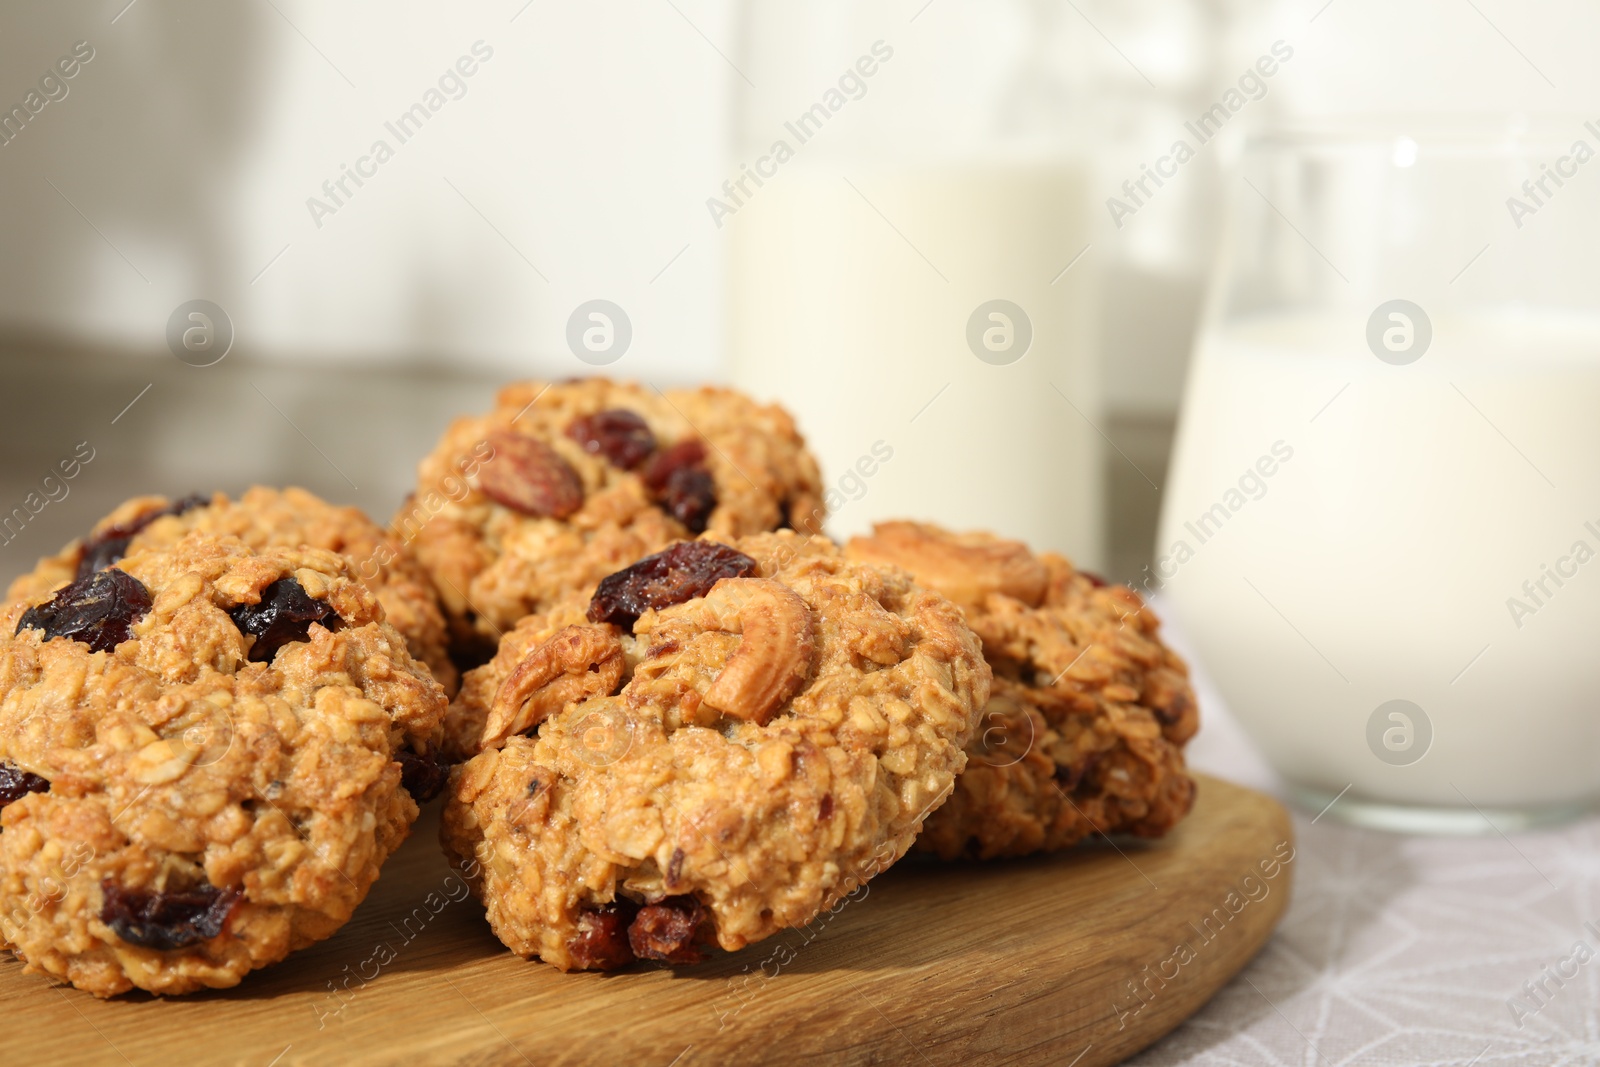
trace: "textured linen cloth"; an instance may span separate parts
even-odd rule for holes
[[[1412,837],[1350,827],[1327,815],[1293,809],[1297,838],[1293,898],[1285,919],[1260,955],[1196,1015],[1129,1063],[1140,1067],[1422,1067],[1554,1067],[1600,1064],[1600,816],[1549,831],[1503,835],[1487,827],[1483,837]],[[1193,665],[1204,725],[1189,749],[1190,764],[1198,770],[1283,796],[1280,783],[1234,720],[1158,599],[1166,637]]]

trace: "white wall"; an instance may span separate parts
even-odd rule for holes
[[[694,378],[714,371],[720,335],[720,249],[702,206],[706,190],[721,180],[727,67],[695,27],[717,41],[728,34],[728,5],[720,0],[642,0],[580,5],[523,2],[315,4],[299,0],[216,3],[115,0],[9,10],[0,44],[0,102],[21,101],[36,77],[78,40],[89,40],[96,56],[0,155],[0,323],[162,350],[166,317],[182,301],[201,296],[222,304],[237,324],[240,352],[366,359],[441,354],[518,371],[539,355],[548,366],[582,368],[564,349],[564,321],[578,302],[603,296],[625,307],[635,326],[632,373]],[[494,54],[404,146],[384,129],[479,40]],[[305,202],[382,137],[397,151],[320,229]]]

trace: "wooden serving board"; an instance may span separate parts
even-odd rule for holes
[[[811,925],[688,969],[569,975],[514,957],[493,938],[476,903],[465,898],[435,845],[437,812],[428,812],[351,923],[334,938],[250,977],[237,989],[170,1000],[134,995],[107,1002],[24,973],[16,960],[0,962],[0,995],[8,1063],[69,1064],[407,1065],[635,1064],[680,1067],[730,1063],[913,1064],[1044,1063],[1090,1067],[1116,1062],[1156,1040],[1203,1004],[1262,947],[1287,905],[1293,872],[1291,824],[1280,804],[1255,792],[1202,776],[1195,812],[1162,842],[1100,842],[1061,855],[995,863],[946,865],[910,858],[873,881],[867,891]]]

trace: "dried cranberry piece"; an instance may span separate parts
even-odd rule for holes
[[[669,513],[693,533],[699,534],[705,531],[718,502],[714,480],[710,472],[702,468],[681,468],[670,475],[661,496],[661,502]]]
[[[656,439],[643,418],[631,411],[616,409],[576,418],[567,428],[567,435],[584,447],[587,452],[604,456],[611,464],[625,470],[631,470],[637,467],[657,449]]]
[[[106,538],[103,533],[93,537],[84,543],[75,577],[80,579],[112,565],[124,557],[132,535]]]
[[[1076,572],[1090,581],[1092,587],[1097,588],[1102,588],[1108,585],[1107,580],[1095,572],[1080,569]]]
[[[669,886],[675,885],[681,880],[682,870],[685,854],[681,848],[675,848],[670,858],[664,882]]]
[[[131,539],[158,518],[179,515],[210,502],[208,498],[199,494],[192,494],[166,506],[148,511],[127,522],[112,525],[90,536],[83,544],[76,577],[80,579],[112,565],[124,557]]]
[[[492,500],[523,515],[564,519],[580,509],[584,501],[584,487],[580,477],[567,461],[545,442],[527,435],[508,431],[492,431],[485,439],[494,449],[494,457],[478,472],[478,488]]]
[[[640,474],[647,488],[656,494],[663,491],[671,475],[677,470],[704,466],[707,455],[704,443],[696,438],[689,438],[672,445],[656,454]]]
[[[675,964],[690,964],[700,962],[705,954],[694,945],[695,934],[705,914],[703,906],[693,896],[673,896],[642,908],[628,928],[628,941],[634,955],[642,959],[660,960]]]
[[[236,607],[229,613],[240,631],[257,637],[249,653],[250,661],[270,663],[283,644],[308,641],[310,625],[320,623],[330,630],[340,629],[342,621],[332,607],[324,601],[310,597],[296,579],[287,577],[273,582],[263,590],[260,601],[256,604],[244,604]]]
[[[589,621],[611,623],[631,628],[644,611],[672,606],[706,595],[720,579],[753,576],[758,570],[753,559],[728,546],[709,541],[679,542],[607,577],[599,583],[588,610]]]
[[[1079,764],[1058,765],[1052,776],[1064,792],[1076,792],[1089,781],[1102,757],[1101,753],[1096,752],[1089,755]]]
[[[714,479],[705,465],[706,451],[703,442],[692,438],[680,442],[656,454],[641,475],[646,486],[661,506],[693,533],[703,533],[718,502]]]
[[[92,652],[110,651],[129,638],[132,626],[147,613],[153,602],[149,591],[139,580],[122,570],[111,568],[76,580],[56,593],[52,600],[29,609],[20,617],[15,633],[31,628],[42,631],[47,639],[64,637],[86,643]]]
[[[0,760],[0,809],[20,799],[26,794],[47,792],[50,788],[50,782],[42,777],[22,769],[12,762]]]
[[[578,920],[578,933],[566,944],[576,969],[591,970],[614,970],[629,965],[635,958],[630,946],[629,925],[635,913],[634,906],[631,901],[623,900],[607,906],[582,912]]]
[[[110,879],[102,881],[103,902],[99,917],[125,943],[160,950],[181,949],[215,937],[221,932],[230,913],[242,896],[239,890],[224,890],[205,884],[184,891],[167,893],[123,888]]]
[[[440,794],[449,780],[450,767],[440,761],[437,754],[420,755],[408,749],[401,749],[395,758],[402,768],[402,786],[418,804],[429,802]]]

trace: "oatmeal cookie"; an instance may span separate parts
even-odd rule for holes
[[[992,695],[968,750],[969,762],[950,801],[933,814],[917,848],[948,858],[1013,856],[1068,847],[1093,832],[1161,836],[1193,806],[1194,783],[1185,770],[1181,747],[1198,728],[1198,710],[1185,665],[1158,637],[1159,621],[1135,592],[1074,568],[1065,558],[984,533],[955,534],[930,525],[894,521],[876,526],[872,536],[852,539],[844,551],[852,559],[899,568],[963,606],[995,675]]]
[[[456,689],[459,675],[449,657],[445,622],[430,578],[410,550],[356,508],[334,506],[303,489],[250,488],[236,502],[219,492],[208,498],[198,495],[175,501],[157,495],[129,499],[95,525],[87,538],[73,543],[14,582],[6,598],[11,601],[39,596],[144,548],[171,546],[191,532],[238,537],[254,549],[312,547],[340,553],[350,561],[352,571],[376,593],[387,619],[405,638],[412,656],[427,665],[449,694]]]
[[[783,532],[732,540],[683,542],[603,580],[592,599],[576,595],[514,627],[491,662],[467,673],[457,703],[458,723],[475,724],[482,753],[454,770],[444,809],[441,840],[485,904],[494,931],[513,952],[567,969],[614,969],[638,959],[693,963],[709,943],[730,951],[807,921],[899,858],[951,787],[991,681],[978,642],[951,601],[914,585],[907,576],[847,561],[829,540]]]
[[[419,467],[419,487],[397,513],[392,527],[417,553],[435,580],[462,657],[482,662],[503,633],[528,614],[546,609],[563,595],[593,587],[602,577],[674,542],[706,532],[724,539],[783,528],[820,533],[825,514],[817,465],[787,412],[722,388],[659,391],[636,384],[596,378],[553,384],[523,382],[503,388],[489,414],[457,419]]]
[[[404,751],[434,752],[447,698],[427,669],[412,659],[400,634],[384,621],[377,600],[337,553],[313,548],[253,550],[241,541],[196,533],[167,547],[143,548],[62,588],[10,604],[0,612],[0,938],[33,971],[105,997],[137,988],[164,995],[235,985],[248,973],[336,932],[359,904],[418,814],[405,783]]]

